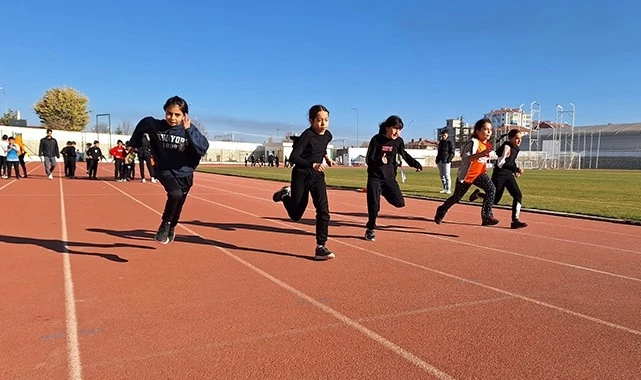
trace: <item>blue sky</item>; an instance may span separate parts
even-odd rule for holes
[[[330,127],[336,140],[357,138],[356,113],[352,108],[358,109],[358,140],[369,140],[385,117],[396,113],[405,120],[404,138],[434,138],[435,129],[444,126],[446,119],[462,115],[472,123],[492,109],[539,101],[543,120],[554,120],[556,103],[570,109],[569,102],[576,104],[576,126],[583,125],[641,121],[641,47],[641,6],[639,2],[564,1],[512,2],[399,0],[393,1],[328,0],[320,2],[286,1],[122,1],[94,2],[71,0],[63,3],[25,0],[4,3],[2,28],[3,56],[0,60],[0,109],[20,110],[30,125],[40,125],[32,107],[50,87],[70,86],[89,97],[89,108],[95,113],[111,113],[113,126],[125,120],[135,123],[146,115],[163,118],[162,103],[177,93],[190,103],[192,117],[198,118],[212,135],[234,130],[249,135],[281,136],[288,129],[298,133],[308,126],[305,113],[312,104],[321,103],[330,109]]]

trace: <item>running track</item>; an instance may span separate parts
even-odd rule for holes
[[[521,218],[531,225],[523,230],[509,230],[509,210],[497,210],[498,227],[480,227],[479,206],[455,205],[441,226],[432,223],[436,202],[409,198],[404,210],[383,203],[376,243],[363,240],[366,211],[364,193],[330,190],[331,221],[329,246],[338,258],[325,262],[310,261],[314,247],[314,214],[311,206],[300,223],[289,222],[282,205],[271,202],[271,195],[282,183],[197,173],[174,243],[164,246],[152,241],[166,195],[157,183],[46,179],[41,164],[32,164],[30,179],[0,181],[3,217],[0,233],[0,379],[555,379],[633,379],[641,377],[641,227],[528,213]],[[102,164],[98,175],[112,177],[113,166]]]

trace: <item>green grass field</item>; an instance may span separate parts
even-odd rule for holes
[[[523,193],[523,208],[564,212],[635,221],[641,221],[641,171],[621,170],[528,170],[517,180]],[[438,193],[441,188],[438,170],[429,168],[419,174],[410,168],[405,168],[408,181],[400,186],[404,194],[432,198],[443,198],[447,196]],[[267,168],[236,166],[215,166],[201,165],[198,171],[220,174],[272,180],[290,182],[290,168]],[[339,167],[330,168],[326,172],[327,186],[357,189],[365,187],[367,175],[365,168]],[[511,198],[506,191],[502,200],[501,205],[511,205]],[[452,177],[456,176],[456,169],[452,169]]]

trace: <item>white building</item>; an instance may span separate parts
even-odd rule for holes
[[[502,129],[506,128],[523,127],[530,129],[531,127],[531,114],[526,112],[521,108],[502,108],[497,110],[493,110],[483,116],[485,118],[490,119],[493,127]]]

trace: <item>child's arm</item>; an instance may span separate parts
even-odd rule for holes
[[[379,150],[380,145],[378,143],[375,135],[370,141],[366,155],[366,165],[371,166],[369,165],[373,165],[376,161],[376,158],[379,154]]]
[[[330,156],[326,153],[324,157],[326,164],[331,167],[332,166],[336,164],[336,162],[330,158]]]
[[[421,164],[407,153],[405,150],[404,143],[400,143],[402,144],[399,147],[399,153],[401,156],[408,164],[409,165],[414,168],[418,171],[422,171],[423,169]]]
[[[304,150],[304,149],[309,143],[311,134],[303,132],[294,145],[294,147],[289,157],[289,161],[295,165],[300,168],[314,168],[314,163],[307,160],[301,158],[300,156]]]
[[[190,143],[194,148],[199,155],[202,156],[206,155],[207,151],[209,147],[209,143],[206,137],[202,135],[198,128],[192,125],[192,127],[186,127],[187,136]]]

